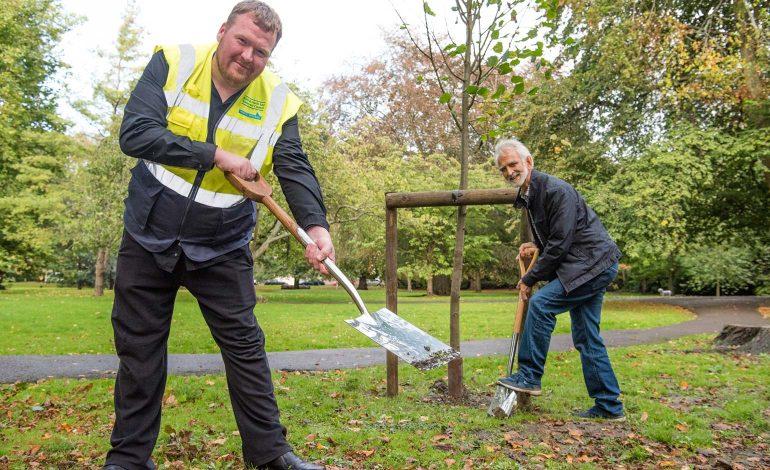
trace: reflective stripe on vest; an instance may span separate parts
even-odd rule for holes
[[[252,83],[221,117],[216,128],[215,142],[225,150],[250,159],[253,167],[265,173],[271,166],[271,160],[267,160],[280,135],[280,130],[284,121],[295,114],[301,103],[285,83],[273,74],[269,73]],[[176,124],[175,133],[190,126],[191,115],[194,123],[186,135],[195,140],[202,140],[205,132],[202,127],[208,120],[210,103],[206,101],[207,93],[202,100],[198,91],[206,79],[210,65],[200,61],[211,60],[214,45],[203,55],[204,50],[191,45],[181,45],[172,50],[166,49],[170,75],[163,89],[169,109],[169,127],[172,121]],[[208,206],[223,208],[235,205],[243,201],[243,196],[223,180],[222,172],[216,168],[207,173],[193,200]],[[163,165],[145,160],[145,164],[151,173],[165,186],[184,197],[188,197],[193,189],[192,178],[195,170]],[[264,116],[255,117],[238,110],[250,119],[232,116],[234,106],[242,107],[246,100],[265,102],[264,92],[270,93],[266,110],[258,109]],[[261,126],[251,122],[256,120]],[[171,120],[172,112],[176,118]]]

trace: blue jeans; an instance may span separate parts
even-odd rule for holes
[[[600,335],[600,322],[603,297],[607,287],[614,279],[618,272],[618,263],[615,264],[585,284],[567,294],[558,278],[550,282],[537,291],[530,299],[527,316],[518,353],[519,375],[530,384],[539,386],[542,378],[550,341],[556,322],[556,315],[569,310],[571,319],[571,327],[573,342],[580,355],[585,383],[590,397],[594,399],[597,407],[610,414],[620,414],[623,410],[623,405],[619,399],[620,389],[609,359],[606,348]]]

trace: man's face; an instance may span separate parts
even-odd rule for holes
[[[516,188],[521,188],[527,179],[532,168],[532,158],[527,158],[523,161],[515,150],[509,147],[504,147],[501,151],[498,161],[498,168],[501,174],[507,182]]]
[[[275,32],[267,32],[263,30],[253,22],[251,14],[243,14],[236,17],[231,25],[223,24],[217,35],[218,45],[215,56],[215,63],[222,78],[226,81],[228,86],[240,89],[247,85],[262,73],[275,46],[276,36]]]

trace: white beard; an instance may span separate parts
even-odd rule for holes
[[[509,184],[514,188],[520,190],[529,175],[529,170],[527,167],[517,178],[513,179],[507,179],[508,184]]]

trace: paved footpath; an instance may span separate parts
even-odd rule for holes
[[[763,318],[758,312],[758,306],[770,306],[770,296],[758,297],[625,297],[618,300],[662,303],[681,306],[697,313],[697,318],[686,322],[652,329],[606,331],[602,335],[607,346],[613,347],[660,342],[687,335],[719,332],[725,324],[758,325],[770,325],[770,318]],[[82,355],[62,356],[44,355],[34,355],[0,356],[0,384],[60,377],[113,377],[119,364],[115,355]],[[384,364],[385,354],[382,348],[356,348],[295,351],[267,353],[272,370],[327,370],[362,367]],[[170,354],[169,359],[169,373],[178,375],[220,373],[225,369],[219,354]],[[461,348],[463,357],[475,357],[501,354],[508,355],[510,339],[492,339],[463,342]],[[550,349],[554,351],[565,351],[573,346],[569,333],[552,336]]]

